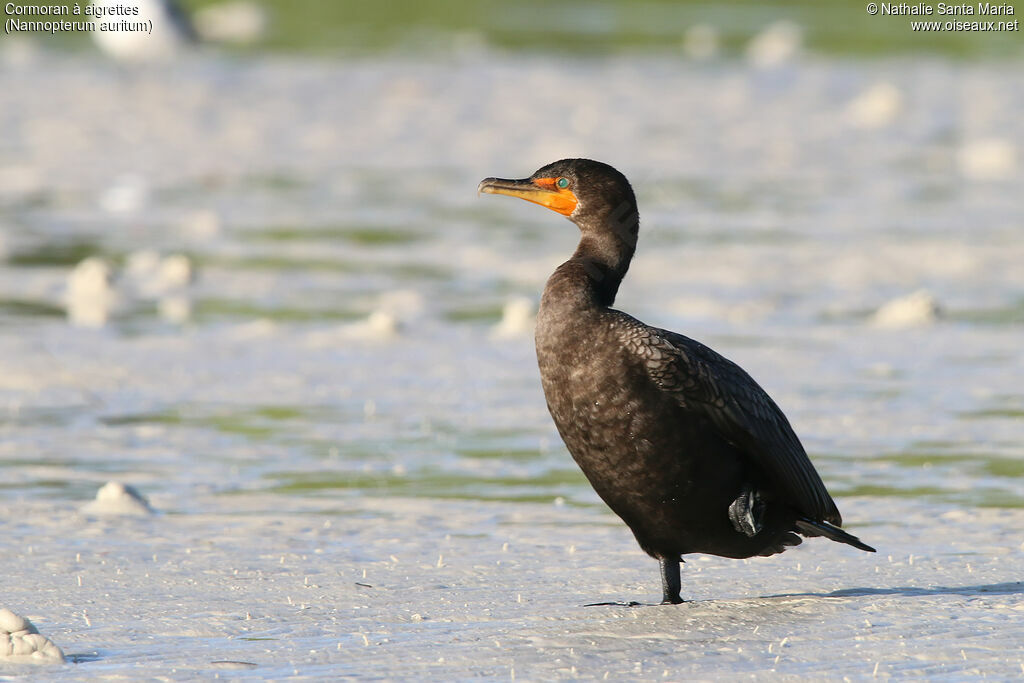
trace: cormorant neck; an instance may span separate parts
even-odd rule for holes
[[[584,230],[580,241],[569,263],[581,266],[596,305],[607,307],[613,305],[619,286],[627,271],[635,249],[636,232],[623,236],[604,231],[596,232]]]

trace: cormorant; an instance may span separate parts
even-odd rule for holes
[[[521,181],[488,177],[479,184],[478,192],[515,196],[557,211],[577,225],[582,235],[573,256],[555,270],[545,286],[537,318],[535,345],[547,407],[567,448],[601,498],[630,527],[642,549],[660,562],[664,604],[680,604],[680,556],[702,552],[732,558],[773,555],[802,542],[800,536],[821,536],[871,552],[875,550],[841,529],[841,515],[783,412],[746,371],[708,347],[681,334],[649,326],[611,307],[635,251],[639,222],[635,197],[629,181],[612,166],[588,159],[566,159],[547,165]]]

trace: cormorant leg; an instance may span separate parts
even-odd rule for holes
[[[680,576],[680,560],[676,559],[660,558],[660,566],[662,581],[663,597],[662,604],[680,604],[684,602],[680,596],[681,581]]]

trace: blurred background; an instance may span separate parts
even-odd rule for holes
[[[786,411],[836,497],[867,497],[885,520],[885,501],[898,497],[959,509],[1024,506],[1024,267],[1024,88],[1021,32],[913,33],[909,17],[869,16],[861,2],[564,2],[455,0],[413,3],[195,1],[141,4],[152,34],[7,34],[0,45],[0,499],[86,501],[109,478],[134,484],[173,511],[216,504],[225,495],[275,495],[284,507],[314,508],[325,498],[405,497],[554,503],[601,509],[546,415],[534,358],[531,320],[547,275],[573,250],[574,226],[531,205],[475,195],[483,176],[521,177],[562,156],[596,157],[623,170],[638,191],[642,225],[639,250],[617,305],[646,321],[703,340],[750,370]]]

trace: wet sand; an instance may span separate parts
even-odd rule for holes
[[[684,567],[683,606],[585,607],[588,602],[658,600],[657,564],[637,550],[628,532],[610,514],[565,506],[391,499],[318,502],[316,506],[284,505],[278,497],[242,495],[174,501],[181,507],[151,518],[89,518],[64,505],[4,505],[4,518],[16,521],[4,544],[21,550],[6,557],[5,603],[22,609],[76,664],[47,668],[45,676],[92,677],[112,675],[183,680],[237,670],[256,677],[444,678],[595,679],[682,680],[727,676],[745,678],[1016,677],[1024,670],[1024,586],[1018,570],[1024,560],[1020,511],[966,511],[916,504],[842,500],[856,532],[879,547],[873,556],[817,539],[777,557],[739,561],[693,556]]]

